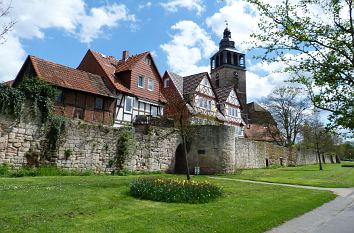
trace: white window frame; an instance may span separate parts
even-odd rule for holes
[[[138,78],[137,82],[137,86],[140,88],[144,88],[145,83],[145,79],[144,76],[139,75]],[[140,85],[140,81],[142,78],[142,86]]]
[[[148,90],[150,91],[154,91],[154,80],[149,78],[148,81]],[[152,88],[150,88],[150,84],[152,83]]]
[[[124,112],[131,113],[133,112],[134,102],[134,98],[130,96],[126,96],[125,98],[124,105]],[[130,109],[132,110],[128,111],[127,109],[127,99],[130,99],[131,101]]]
[[[168,78],[167,77],[164,81],[164,88],[166,88],[170,86],[170,79]]]

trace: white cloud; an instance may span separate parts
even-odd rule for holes
[[[206,19],[206,23],[213,31],[216,34],[220,37],[225,27],[225,20],[227,20],[229,28],[232,34],[232,39],[235,41],[236,47],[243,50],[249,48],[251,45],[244,43],[250,41],[250,34],[259,27],[257,26],[258,20],[258,15],[256,10],[253,6],[249,4],[244,1],[226,1],[226,5],[218,10],[219,11],[214,14]]]
[[[147,8],[147,9],[151,8],[152,4],[151,2],[146,2],[148,3],[138,5],[138,10],[141,10]]]
[[[177,31],[172,37],[171,41],[165,44],[160,45],[162,49],[167,55],[167,63],[172,71],[177,73],[183,75],[191,74],[204,71],[209,71],[209,66],[198,66],[198,64],[203,58],[205,59],[210,57],[212,53],[216,51],[217,47],[208,34],[201,28],[197,24],[192,21],[180,21],[171,27],[172,30]]]
[[[9,80],[14,79],[17,73],[20,69],[22,64],[23,64],[26,54],[25,50],[23,49],[18,37],[12,35],[14,34],[10,33],[9,33],[6,38],[7,39],[5,43],[0,45],[0,82]]]
[[[199,16],[205,9],[205,7],[202,0],[171,0],[173,1],[168,1],[160,4],[164,9],[170,12],[177,12],[179,8],[185,8],[191,11],[194,10],[196,11]]]
[[[128,11],[125,5],[121,5],[113,4],[114,5],[99,7],[101,8],[92,8],[90,11],[90,15],[84,15],[80,21],[81,27],[77,34],[79,37],[81,42],[89,43],[93,40],[99,38],[103,33],[103,27],[107,27],[112,28],[118,26],[119,21],[128,21],[135,22],[135,16],[128,14]]]
[[[83,0],[62,0],[58,1],[46,0],[39,1],[35,0],[29,0],[25,1],[19,0],[6,0],[2,2],[6,5],[11,4],[10,16],[0,18],[0,26],[3,22],[7,22],[11,18],[16,21],[14,30],[8,33],[6,43],[0,45],[0,81],[13,79],[19,70],[25,58],[26,53],[21,42],[25,39],[45,39],[45,30],[55,28],[63,31],[69,35],[76,37],[81,43],[89,43],[103,35],[105,29],[117,27],[118,24],[123,21],[130,22],[135,22],[135,16],[129,13],[125,5],[113,3],[113,4],[89,9]]]

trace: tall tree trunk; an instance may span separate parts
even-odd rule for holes
[[[318,158],[319,164],[319,169],[322,170],[323,170],[322,165],[320,152],[318,143],[316,143],[316,150]]]
[[[182,137],[183,143],[183,147],[185,158],[186,166],[187,180],[190,180],[190,174],[189,167],[188,158],[186,144],[186,137],[184,134]]]
[[[183,146],[183,150],[186,164],[186,172],[187,180],[190,180],[190,173],[189,168],[188,157],[186,143],[186,134],[183,122],[183,116],[180,116],[179,123],[180,121],[180,127]]]
[[[324,165],[326,163],[324,154],[322,154],[322,159]]]
[[[337,154],[335,155],[336,163],[341,163],[339,156]]]

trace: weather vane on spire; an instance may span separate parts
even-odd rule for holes
[[[231,33],[229,29],[228,28],[228,22],[229,21],[225,20],[226,27],[223,34],[224,39],[227,38],[231,38]]]

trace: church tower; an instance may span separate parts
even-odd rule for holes
[[[216,88],[219,88],[227,86],[234,86],[240,99],[241,105],[245,110],[247,102],[246,89],[246,76],[245,55],[235,49],[235,42],[231,40],[231,33],[227,26],[226,27],[223,33],[223,38],[219,44],[219,51],[214,54],[210,60],[211,64],[211,78],[213,83]]]

